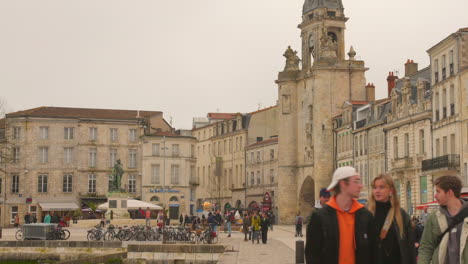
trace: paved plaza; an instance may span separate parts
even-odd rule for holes
[[[244,234],[239,232],[233,232],[231,237],[227,237],[227,233],[220,232],[218,244],[222,244],[226,246],[227,251],[220,259],[220,264],[268,264],[295,264],[295,244],[297,239],[294,235],[295,226],[291,225],[274,225],[274,231],[268,231],[268,240],[267,244],[257,243],[254,244],[250,241],[244,241]],[[86,237],[88,228],[78,227],[69,228],[71,233],[70,240],[75,241],[87,241]],[[12,228],[2,229],[2,236],[1,240],[15,240],[14,234],[17,230]],[[130,241],[125,243],[131,244],[140,243],[151,244],[156,242],[140,242]],[[302,232],[305,234],[305,230]]]

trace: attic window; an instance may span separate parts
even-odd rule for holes
[[[327,11],[327,16],[330,17],[336,17],[336,12],[334,11]]]

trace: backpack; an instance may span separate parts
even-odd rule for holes
[[[303,223],[302,219],[303,221],[303,217],[301,216],[300,215],[297,221],[297,224],[302,224]]]
[[[468,217],[468,207],[464,207],[456,216],[455,215],[452,222],[447,228],[447,229],[438,236],[436,242],[436,247],[438,246],[443,238],[443,236],[459,224],[464,221],[465,218]]]

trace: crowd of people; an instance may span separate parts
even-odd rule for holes
[[[392,176],[381,174],[371,181],[372,193],[369,198],[366,206],[357,201],[363,186],[359,173],[352,167],[341,167],[334,172],[332,180],[328,188],[320,190],[320,201],[315,207],[308,221],[306,237],[305,255],[307,264],[323,263],[338,264],[452,264],[468,264],[468,254],[466,242],[468,237],[468,209],[468,203],[464,202],[460,197],[462,185],[460,178],[456,176],[443,176],[435,179],[434,184],[436,191],[435,197],[440,206],[438,210],[428,213],[426,208],[418,217],[411,218],[405,210],[400,207],[400,202]],[[302,236],[302,225],[305,219],[298,213],[296,217],[296,236]],[[329,191],[333,192],[332,196]]]

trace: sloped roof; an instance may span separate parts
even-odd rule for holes
[[[58,107],[47,107],[44,106],[36,108],[10,113],[5,116],[9,118],[14,117],[42,117],[65,118],[87,118],[110,119],[134,119],[154,116],[163,113],[160,111],[147,111],[129,110],[107,109],[78,108]]]
[[[271,106],[266,108],[255,111],[250,113],[252,115],[262,112],[263,112],[270,109],[277,107],[277,105],[273,106]]]

